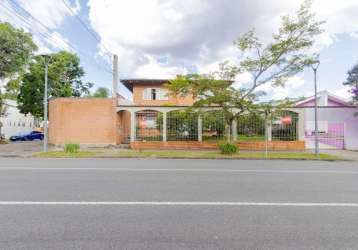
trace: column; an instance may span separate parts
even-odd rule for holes
[[[233,142],[237,141],[237,120],[233,120],[231,125],[232,141],[235,141]]]
[[[201,142],[202,142],[202,118],[199,114],[198,119],[198,141]]]
[[[268,118],[270,119],[266,121],[265,131],[266,133],[266,137],[268,141],[272,141],[272,125],[271,118]]]
[[[306,131],[305,124],[305,109],[301,109],[297,112],[298,114],[298,122],[297,126],[298,140],[303,141],[305,140],[305,129]]]
[[[136,113],[133,111],[129,112],[131,113],[131,122],[130,137],[130,141],[133,142],[135,141],[136,133]]]
[[[166,142],[167,140],[167,112],[163,112],[163,124],[162,122],[163,126],[163,141]]]

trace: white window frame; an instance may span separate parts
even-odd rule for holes
[[[167,90],[160,88],[147,88],[143,90],[143,100],[149,100],[154,101],[158,100],[161,101],[165,101],[169,100],[168,94]],[[155,90],[155,94],[156,96],[155,100],[152,97],[152,91]]]

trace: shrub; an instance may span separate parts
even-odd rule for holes
[[[80,148],[79,144],[65,144],[64,148],[64,152],[69,153],[78,153],[78,152]]]
[[[227,155],[235,154],[238,150],[238,149],[237,145],[233,144],[226,142],[228,143],[225,143],[219,144],[219,148],[222,154],[229,154]]]

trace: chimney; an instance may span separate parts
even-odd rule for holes
[[[116,98],[118,91],[118,57],[115,53],[113,56],[113,77],[112,96],[114,98]]]

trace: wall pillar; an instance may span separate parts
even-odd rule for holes
[[[199,114],[198,119],[198,141],[201,142],[202,142],[202,130],[203,132],[202,123],[202,118]]]
[[[237,120],[233,120],[231,126],[231,131],[232,141],[237,141]]]
[[[163,112],[163,124],[162,122],[163,126],[163,141],[166,142],[167,140],[167,112]]]
[[[303,141],[305,140],[305,132],[306,128],[305,115],[305,109],[302,109],[297,112],[298,114],[298,121],[297,128],[298,140]]]
[[[272,122],[270,118],[265,124],[266,124],[265,129],[265,130],[267,141],[272,141]]]
[[[131,114],[131,118],[130,133],[130,141],[133,142],[134,142],[136,138],[135,139],[136,135],[136,113],[133,111],[131,111],[130,114]]]

